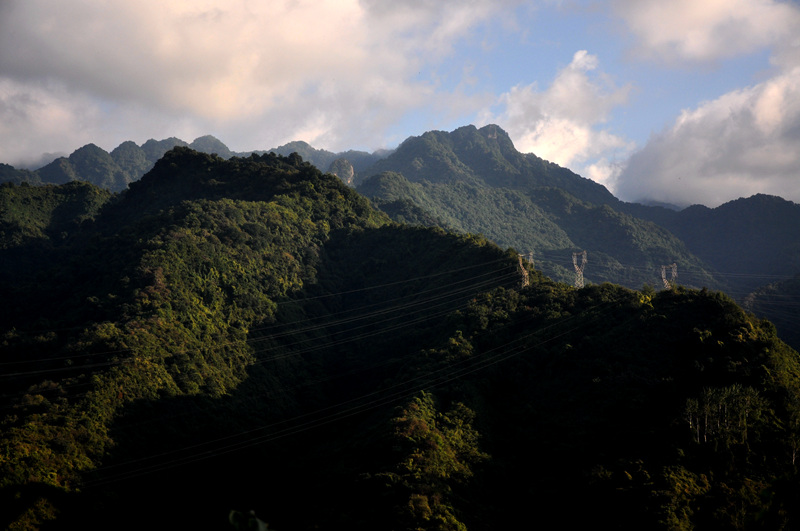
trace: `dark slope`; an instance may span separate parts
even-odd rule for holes
[[[41,179],[37,174],[29,170],[21,169],[17,169],[10,165],[2,163],[0,163],[0,183],[8,183],[19,184],[23,183],[34,184],[41,184]]]
[[[800,205],[778,197],[760,194],[747,198],[741,198],[712,209],[698,205],[682,210],[663,224],[717,270],[739,276],[730,280],[738,298],[759,286],[772,282],[773,277],[789,277],[800,272]]]
[[[798,326],[800,313],[800,274],[790,279],[773,282],[761,287],[744,297],[743,307],[758,315],[768,315],[770,320],[774,323],[781,338],[795,349],[800,348],[800,326]]]
[[[4,406],[2,484],[4,522],[37,525],[65,511],[70,522],[73,507],[83,527],[101,527],[100,519],[114,516],[102,508],[108,504],[127,513],[131,508],[117,506],[107,472],[90,473],[100,465],[111,463],[125,471],[111,476],[111,480],[129,479],[123,463],[137,455],[157,456],[160,449],[191,445],[173,421],[155,424],[156,430],[138,431],[138,408],[172,411],[177,407],[184,419],[198,414],[194,400],[209,407],[251,377],[265,401],[231,414],[229,425],[199,421],[198,430],[215,440],[224,427],[243,431],[254,418],[266,423],[302,414],[330,399],[345,398],[365,385],[377,385],[392,374],[380,367],[435,332],[443,317],[483,289],[519,283],[516,260],[481,239],[457,237],[438,231],[397,228],[374,232],[388,220],[333,176],[324,176],[297,156],[286,158],[269,155],[227,160],[178,147],[166,155],[150,173],[115,200],[55,254],[43,252],[35,269],[4,281],[3,362]],[[382,356],[373,378],[327,392],[323,383],[306,393],[305,382],[348,381],[348,371],[363,369],[356,361],[376,349]],[[60,188],[36,188],[44,194],[79,187],[97,190],[89,185],[70,184]],[[175,512],[165,517],[180,519],[188,505],[174,501]],[[13,239],[2,260],[16,260],[10,252],[23,248]],[[97,212],[88,207],[74,213],[73,221]],[[397,329],[405,341],[398,343],[386,334]],[[144,510],[141,518],[152,519],[157,513]],[[144,485],[135,482],[133,501]],[[27,188],[6,185],[15,194]],[[360,347],[353,337],[369,341]],[[296,297],[309,300],[289,304]]]

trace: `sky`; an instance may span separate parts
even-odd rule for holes
[[[0,0],[0,162],[31,169],[90,142],[110,151],[122,142],[177,137],[187,141],[211,133],[235,151],[269,149],[297,139],[329,151],[392,149],[409,136],[468,125],[497,124],[508,132],[517,149],[549,160],[605,185],[619,198],[629,201],[652,200],[683,206],[700,203],[713,207],[730,200],[765,192],[800,203],[800,2],[768,0],[355,0],[72,0]]]

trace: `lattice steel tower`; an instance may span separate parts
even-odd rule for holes
[[[521,289],[526,287],[530,284],[529,275],[527,270],[524,265],[522,255],[518,255],[518,270],[521,276]]]
[[[584,288],[584,279],[583,272],[587,262],[587,253],[584,249],[584,251],[580,253],[573,253],[573,262],[576,274],[575,280],[575,284],[574,284],[576,288]],[[578,265],[578,256],[582,256],[580,265]]]
[[[665,290],[671,290],[674,286],[677,275],[677,265],[678,264],[674,263],[670,265],[661,265],[661,275]],[[667,279],[667,268],[670,268],[671,272],[670,279]]]

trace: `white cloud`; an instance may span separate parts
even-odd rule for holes
[[[146,138],[160,134],[165,122],[171,121],[198,135],[213,132],[237,149],[263,148],[307,134],[303,139],[333,149],[374,142],[408,110],[424,107],[438,87],[418,77],[420,71],[450,55],[455,44],[477,25],[496,15],[497,2],[482,0],[468,2],[412,0],[394,2],[346,0],[280,0],[265,2],[254,0],[206,0],[114,2],[91,0],[52,2],[45,0],[11,0],[0,3],[0,77],[5,113],[32,117],[28,123],[18,116],[14,130],[2,129],[4,143],[0,141],[0,160],[7,160],[14,153],[75,149],[72,127],[82,127],[87,133],[108,131],[101,123],[126,116],[141,124]],[[57,119],[47,129],[15,95],[30,89],[54,116],[66,112],[72,120]],[[63,125],[61,145],[47,133]],[[4,139],[15,132],[12,149]],[[519,4],[522,0],[505,0],[506,7]],[[116,143],[131,136],[107,138]],[[460,105],[455,94],[451,105]],[[169,137],[175,130],[163,130]]]
[[[633,149],[632,143],[619,136],[600,128],[608,119],[613,109],[626,103],[631,90],[630,86],[618,87],[604,74],[595,72],[598,66],[598,58],[583,50],[575,53],[570,64],[561,70],[547,90],[539,90],[538,85],[516,86],[500,97],[501,113],[485,112],[481,118],[482,123],[496,122],[508,131],[518,150],[533,153],[542,158],[573,169],[613,189],[618,172],[614,161],[616,157],[625,156]]]
[[[86,98],[74,97],[56,85],[41,87],[22,84],[0,78],[0,157],[0,161],[13,163],[20,166],[25,166],[36,161],[43,150],[30,151],[28,143],[37,142],[44,146],[61,146],[67,131],[71,142],[82,141],[86,143],[90,141],[81,131],[83,122],[92,121],[97,115],[97,107]],[[5,161],[1,156],[5,154],[9,157]]]
[[[672,126],[653,136],[639,152],[634,153],[619,176],[617,193],[626,200],[656,199],[682,205],[697,203],[715,206],[729,200],[758,193],[774,194],[800,202],[800,37],[800,9],[795,3],[770,0],[710,0],[702,2],[683,0],[668,3],[652,0],[615,0],[613,6],[636,37],[635,49],[641,57],[663,60],[678,65],[720,61],[761,51],[769,51],[773,70],[765,81],[746,88],[735,90],[681,112]]]
[[[653,198],[681,205],[699,203],[714,206],[731,199],[761,193],[771,193],[800,203],[800,68],[795,68],[755,86],[726,94],[715,100],[704,103],[692,110],[684,110],[672,127],[654,136],[642,150],[634,154],[620,177],[618,191],[623,199],[634,200]]]
[[[793,3],[770,0],[674,0],[667,2],[660,0],[612,0],[614,11],[622,18],[636,38],[635,53],[647,57],[655,57],[669,62],[692,61],[706,62],[729,58],[749,53],[772,46],[794,45],[800,14]]]

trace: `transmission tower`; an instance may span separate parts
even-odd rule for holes
[[[576,288],[584,288],[584,280],[583,273],[585,266],[587,262],[587,253],[584,249],[584,251],[580,253],[573,253],[573,262],[576,274],[575,283]],[[582,257],[580,265],[578,265],[578,256]]]
[[[519,265],[519,270],[521,277],[521,287],[524,288],[530,285],[530,281],[529,274],[523,263],[523,259],[522,255],[518,255]],[[534,263],[533,256],[533,251],[530,251],[526,256],[527,260],[530,264],[532,268]]]
[[[526,287],[530,284],[529,275],[527,270],[524,265],[522,255],[518,255],[518,269],[520,273],[521,277],[521,289]]]
[[[661,275],[665,290],[671,290],[675,283],[675,280],[677,276],[677,265],[678,264],[674,263],[670,265],[661,265]],[[670,268],[671,272],[670,279],[667,279],[667,268]]]

